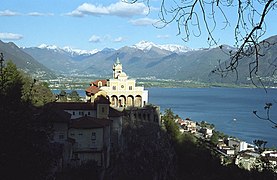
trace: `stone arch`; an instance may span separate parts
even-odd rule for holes
[[[135,98],[134,102],[134,106],[138,107],[142,107],[142,97],[139,95],[138,94]]]
[[[134,106],[134,97],[131,95],[130,94],[127,98],[127,106]]]
[[[118,101],[118,107],[125,107],[126,105],[126,97],[124,95],[120,95]]]
[[[110,100],[111,104],[111,106],[117,107],[118,105],[118,97],[116,95],[112,95]]]

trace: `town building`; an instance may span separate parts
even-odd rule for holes
[[[68,131],[68,138],[74,139],[74,143],[72,151],[72,156],[71,161],[76,162],[76,166],[86,162],[91,160],[96,162],[98,166],[106,168],[109,167],[110,162],[111,136],[111,121],[107,119],[100,119],[93,117],[85,116],[74,120],[70,124]]]
[[[184,119],[186,120],[180,120],[182,121],[178,122],[180,126],[184,129],[185,132],[196,133],[196,122],[195,122],[188,118]]]
[[[53,143],[61,144],[62,153],[62,157],[60,166],[64,167],[70,165],[79,165],[88,161],[95,161],[97,165],[103,168],[107,168],[110,163],[110,153],[112,148],[116,148],[121,146],[122,126],[123,113],[118,111],[110,106],[110,102],[104,96],[98,96],[93,103],[77,102],[58,102],[50,103],[45,106],[44,115],[51,123],[53,128],[53,135],[52,139]]]
[[[249,144],[244,141],[238,140],[239,139],[229,138],[228,141],[228,146],[230,147],[234,147],[236,152],[245,151],[245,150],[249,150],[248,147],[250,148]]]
[[[235,163],[238,167],[248,170],[250,170],[256,168],[259,170],[263,169],[262,168],[262,162],[260,160],[260,155],[259,153],[247,150],[246,151],[242,151],[236,156]]]
[[[136,86],[136,80],[132,79],[129,79],[127,75],[123,72],[123,68],[121,63],[120,62],[119,58],[118,57],[116,61],[113,65],[113,77],[112,79],[104,80],[98,80],[91,83],[90,82],[90,86],[86,89],[86,100],[89,102],[93,102],[96,97],[100,95],[106,96],[109,100],[111,104],[112,107],[120,108],[123,107],[142,107],[148,104],[148,91],[143,88],[145,87]]]
[[[206,138],[210,138],[213,134],[213,129],[211,129],[207,127],[202,127],[200,130],[201,133],[203,133],[203,136]]]

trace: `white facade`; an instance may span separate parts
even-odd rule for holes
[[[97,128],[91,127],[89,128],[80,126],[82,127],[74,126],[73,124],[73,127],[69,128],[68,135],[71,138],[75,140],[75,142],[73,148],[72,159],[79,162],[80,163],[86,162],[90,160],[94,160],[96,161],[98,166],[104,167],[108,167],[109,166],[110,156],[110,126],[104,126]]]
[[[248,143],[246,143],[246,142],[235,139],[229,138],[228,141],[228,146],[233,147],[234,147],[237,152],[239,152],[249,150],[248,147]]]
[[[65,110],[65,112],[67,112],[71,114],[71,119],[75,119],[85,116],[96,117],[96,111],[94,110],[85,110],[79,109],[81,110]]]
[[[143,89],[145,88],[136,86],[136,81],[133,79],[128,79],[128,76],[122,70],[122,65],[117,57],[117,60],[113,66],[113,79],[109,79],[107,82],[107,86],[104,86],[100,87],[100,90],[105,91],[107,96],[111,102],[111,106],[116,107],[128,107],[132,106],[137,107],[142,107],[148,103],[148,91]]]

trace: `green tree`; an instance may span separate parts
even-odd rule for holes
[[[259,140],[254,140],[253,143],[258,147],[259,151],[261,151],[265,150],[265,147],[267,143],[267,141],[261,140],[257,139]]]
[[[40,82],[39,80],[33,79],[30,77],[26,75],[24,76],[24,80],[23,93],[22,91],[23,97],[22,95],[23,100],[31,102],[34,106],[42,106],[47,103],[52,102],[55,100],[55,97],[48,86],[48,84],[44,82]]]
[[[58,100],[61,102],[67,102],[67,96],[68,96],[65,90],[61,90],[59,94],[58,95]]]
[[[75,90],[74,90],[69,94],[69,98],[70,98],[72,102],[79,102],[80,101],[80,97],[77,91]]]
[[[180,133],[178,125],[175,122],[176,117],[171,109],[166,109],[165,112],[164,116],[162,118],[163,123],[167,132],[171,138],[175,141],[177,141],[180,136],[181,133]]]
[[[23,86],[23,79],[22,75],[17,69],[15,64],[14,64],[10,61],[8,61],[6,67],[3,68],[3,71],[1,77],[1,94],[2,100],[1,104],[3,105],[3,108],[10,108],[6,105],[16,107],[21,103],[21,99]]]
[[[219,138],[219,133],[216,131],[214,131],[213,134],[210,139],[211,145],[212,143],[215,147],[218,143],[218,141],[220,137]]]
[[[21,72],[19,72],[14,64],[9,61],[1,73],[1,91],[0,95],[1,99],[0,117],[0,159],[1,179],[50,179],[51,171],[55,163],[57,152],[53,146],[49,142],[46,129],[39,123],[39,119],[35,115],[37,112],[30,102],[30,101],[23,101],[23,93],[24,79]]]

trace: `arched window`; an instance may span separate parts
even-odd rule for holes
[[[102,82],[100,81],[99,80],[98,85],[99,88],[102,87]]]

